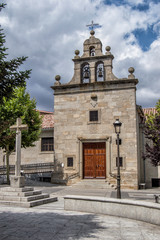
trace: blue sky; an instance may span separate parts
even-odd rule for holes
[[[143,51],[149,51],[147,50],[151,47],[150,46],[155,39],[157,39],[158,35],[157,32],[154,31],[153,26],[152,24],[151,26],[147,26],[149,27],[145,30],[143,29],[137,29],[133,31],[133,33],[137,40],[139,44]]]
[[[3,0],[7,5],[5,9],[0,13],[0,23],[6,35],[6,45],[8,48],[9,57],[28,56],[28,59],[22,68],[32,69],[31,79],[27,82],[27,88],[31,96],[36,98],[38,109],[53,111],[53,92],[50,86],[54,85],[54,78],[57,74],[61,75],[61,83],[66,83],[70,81],[73,75],[73,70],[74,66],[72,60],[76,49],[80,49],[80,56],[83,52],[83,43],[89,36],[89,29],[85,26],[93,21],[100,24],[102,28],[97,28],[95,36],[101,40],[103,45],[103,51],[105,54],[105,47],[109,45],[114,56],[113,69],[113,73],[119,78],[123,78],[128,76],[128,67],[135,67],[135,76],[139,79],[139,83],[137,87],[137,103],[143,107],[154,107],[160,96],[159,92],[160,86],[160,28],[160,0],[78,0],[22,0]]]
[[[148,24],[147,28],[146,29],[140,28],[135,29],[133,32],[133,33],[137,40],[139,44],[143,51],[147,51],[154,40],[159,36],[159,32],[154,29],[154,24],[157,23],[159,23],[159,19],[155,22],[152,24]],[[160,0],[154,0],[136,1],[118,0],[104,0],[104,4],[107,5],[114,5],[118,7],[123,6],[130,6],[133,11],[146,12],[150,9],[150,5],[153,3],[157,4],[160,3]],[[159,26],[159,31],[160,29],[160,24]],[[138,2],[137,3],[137,4],[134,3]],[[126,35],[127,37],[127,34]]]

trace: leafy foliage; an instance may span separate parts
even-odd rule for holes
[[[7,177],[7,183],[9,184],[10,183],[9,174],[9,157],[10,155],[15,149],[16,132],[14,132],[10,131],[10,126],[14,124],[15,124],[17,118],[21,116],[22,122],[28,125],[28,131],[22,131],[22,147],[27,148],[25,147],[34,146],[34,142],[38,139],[40,132],[41,125],[42,121],[39,114],[40,113],[35,110],[36,108],[36,103],[34,99],[32,100],[30,99],[30,95],[26,92],[26,88],[24,87],[20,87],[13,90],[12,98],[3,97],[3,104],[0,104],[0,138],[0,146],[5,150],[6,154]]]
[[[146,122],[145,129],[144,133],[146,137],[149,141],[147,141],[145,146],[146,150],[146,152],[144,156],[145,160],[147,158],[151,160],[151,163],[155,166],[156,166],[160,165],[160,100],[159,100],[156,105],[156,112],[155,116],[152,112],[152,114],[147,116],[147,120]]]
[[[22,136],[22,147],[32,146],[34,141],[38,140],[39,131],[41,124],[41,120],[39,116],[39,113],[33,110],[36,106],[35,100],[30,100],[29,94],[25,93],[26,79],[28,79],[32,70],[20,71],[20,67],[24,62],[28,58],[23,56],[9,60],[7,58],[8,54],[6,53],[7,49],[5,46],[5,34],[3,33],[3,29],[0,28],[0,113],[1,111],[0,120],[0,145],[6,152],[7,174],[7,182],[9,185],[9,156],[15,147],[15,139],[16,133],[10,131],[9,127],[16,122],[17,117],[22,117],[22,121],[28,124],[29,128],[28,133],[23,131]],[[4,8],[6,4],[0,2],[0,12]]]
[[[2,3],[0,3],[0,10],[1,12],[2,8],[4,8],[6,4]]]
[[[14,87],[25,86],[25,82],[27,78],[28,79],[31,72],[31,70],[21,71],[20,72],[19,68],[24,62],[27,58],[28,57],[19,57],[14,59],[8,60],[7,61],[7,56],[8,54],[6,53],[7,49],[4,44],[5,44],[5,36],[3,32],[3,29],[0,29],[0,103],[2,103],[3,96],[4,97],[8,98],[12,95]],[[2,4],[4,3],[0,4],[0,11],[4,8],[6,4]]]
[[[26,88],[24,87],[19,87],[19,88],[14,89],[12,98],[8,99],[5,97],[3,97],[3,103],[0,107],[0,111],[1,113],[0,118],[0,122],[4,122],[4,125],[0,127],[0,146],[4,149],[6,150],[7,146],[9,147],[9,152],[10,152],[14,151],[15,147],[15,133],[11,131],[10,130],[10,126],[14,124],[15,124],[17,117],[21,117],[23,123],[28,125],[28,131],[23,131],[22,134],[22,147],[27,148],[25,147],[34,146],[34,142],[38,139],[40,132],[41,125],[42,121],[38,111],[34,110],[36,109],[36,103],[34,99],[30,100],[30,95],[26,92]]]

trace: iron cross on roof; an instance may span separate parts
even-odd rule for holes
[[[90,29],[92,30],[97,27],[101,27],[100,26],[98,23],[94,23],[92,19],[91,24],[86,25],[86,27],[92,28]]]

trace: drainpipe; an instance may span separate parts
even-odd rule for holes
[[[143,169],[144,179],[144,183],[146,183],[146,174],[145,163],[145,159],[143,159]],[[144,153],[144,133],[142,136],[142,141],[143,151]]]
[[[78,138],[79,146],[79,176],[81,179],[81,171],[80,173],[81,169],[80,167],[80,163],[81,151],[80,153],[81,149],[81,140],[82,139]]]
[[[144,174],[144,183],[146,183],[146,177],[145,164],[145,158],[143,161]]]

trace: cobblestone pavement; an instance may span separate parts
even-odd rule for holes
[[[99,215],[87,213],[73,212],[63,210],[63,198],[60,198],[58,202],[44,205],[28,209],[25,208],[15,207],[0,206],[0,240],[69,240],[86,239],[125,240],[160,240],[160,226],[158,226],[138,221],[122,218],[103,215]]]
[[[37,189],[42,189],[42,191],[58,197],[59,198],[58,202],[43,205],[28,209],[24,208],[0,205],[0,240],[65,240],[87,239],[123,240],[160,240],[160,226],[158,226],[142,222],[129,219],[96,214],[64,211],[64,203],[63,196],[69,194],[74,195],[93,196],[112,197],[116,197],[116,192],[111,189],[84,189],[74,186],[67,186],[53,185],[49,183],[38,183],[29,183]],[[137,200],[149,201],[154,202],[153,193],[160,193],[160,188],[156,189],[154,189],[135,191],[122,191],[122,198],[128,198]]]

